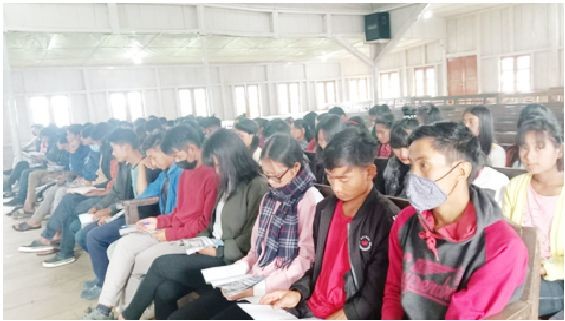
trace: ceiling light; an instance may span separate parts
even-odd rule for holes
[[[425,12],[424,10],[423,17],[425,19],[429,19],[433,17],[433,11],[431,10],[426,10]]]
[[[132,62],[135,64],[141,64],[142,62],[142,58],[138,56],[134,56],[133,58],[132,56]]]

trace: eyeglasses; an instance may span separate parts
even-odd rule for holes
[[[267,179],[267,180],[271,180],[277,183],[281,183],[282,182],[282,178],[287,174],[290,169],[291,168],[287,168],[282,174],[278,175],[270,175],[264,174]]]

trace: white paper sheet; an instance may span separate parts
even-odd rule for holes
[[[242,304],[238,304],[239,307],[248,314],[255,320],[293,320],[298,319],[294,315],[288,312],[281,309],[275,309],[269,305]]]

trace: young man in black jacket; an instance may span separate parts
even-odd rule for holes
[[[373,153],[376,144],[370,136],[356,128],[348,128],[337,134],[329,143],[323,153],[323,160],[329,182],[335,195],[329,196],[317,205],[314,223],[315,262],[313,267],[287,291],[274,292],[262,298],[261,303],[281,308],[295,308],[291,311],[301,318],[340,319],[380,319],[380,311],[388,264],[387,258],[388,236],[392,223],[392,217],[400,211],[394,204],[376,190],[373,185],[373,178],[376,174],[376,168],[373,162]]]

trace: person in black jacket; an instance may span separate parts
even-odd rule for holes
[[[329,143],[323,153],[323,161],[330,184],[335,195],[329,196],[317,205],[314,224],[315,261],[313,267],[287,291],[273,292],[263,297],[260,302],[280,308],[289,308],[298,318],[343,319],[380,319],[380,311],[388,265],[387,241],[393,218],[400,210],[373,187],[373,180],[376,170],[373,160],[373,152],[376,144],[370,135],[355,128],[348,128],[337,134]]]

